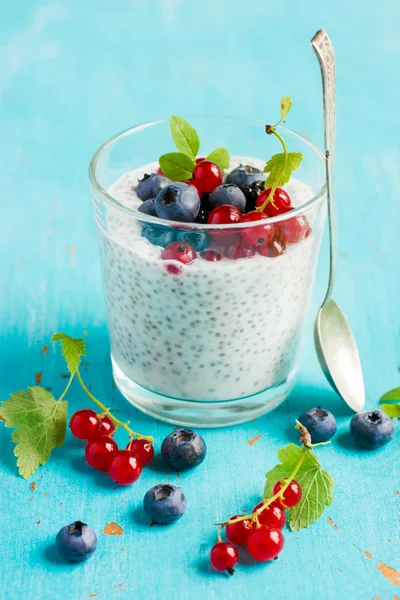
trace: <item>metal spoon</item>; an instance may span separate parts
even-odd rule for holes
[[[325,158],[330,248],[329,281],[325,297],[316,317],[314,327],[314,340],[319,362],[326,377],[333,388],[354,411],[360,411],[365,406],[365,393],[363,377],[358,350],[350,328],[342,311],[338,305],[331,297],[336,279],[337,261],[337,230],[335,184],[335,149],[336,127],[336,72],[333,46],[327,33],[320,29],[310,41],[319,61],[322,75],[323,93],[325,145]]]

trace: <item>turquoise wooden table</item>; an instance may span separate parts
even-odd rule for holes
[[[339,275],[335,298],[343,307],[359,344],[366,382],[368,408],[376,407],[380,394],[399,384],[400,198],[400,166],[398,84],[400,7],[394,0],[372,3],[346,0],[272,3],[255,0],[250,4],[229,1],[129,0],[87,2],[60,0],[13,3],[1,3],[0,109],[0,179],[2,218],[0,265],[2,291],[0,353],[1,361],[1,397],[39,381],[61,394],[65,367],[59,351],[49,344],[50,335],[59,329],[87,339],[88,355],[84,375],[95,393],[139,430],[155,436],[156,450],[172,427],[136,412],[116,391],[112,381],[96,236],[87,182],[87,165],[95,149],[113,133],[150,118],[193,112],[265,117],[275,113],[278,97],[289,91],[294,101],[290,125],[314,141],[322,141],[322,118],[319,68],[308,42],[317,29],[326,27],[336,45],[338,68],[338,185],[340,240]],[[400,596],[400,529],[399,432],[389,446],[375,453],[356,450],[348,434],[351,413],[326,384],[313,351],[311,318],[323,294],[326,281],[326,244],[320,263],[297,386],[286,403],[257,421],[224,430],[202,431],[209,450],[207,459],[199,469],[178,476],[156,461],[133,487],[116,490],[108,478],[84,465],[82,444],[68,432],[66,442],[28,482],[17,475],[10,430],[1,426],[1,489],[0,597],[8,600],[68,598],[236,598],[394,600]],[[306,530],[286,534],[286,547],[279,560],[270,564],[243,565],[232,578],[212,572],[208,564],[209,549],[216,539],[213,523],[254,505],[262,492],[265,472],[276,463],[276,449],[296,439],[291,425],[304,409],[319,404],[335,412],[339,430],[331,445],[319,450],[319,458],[336,480],[335,500],[319,521]],[[188,499],[187,513],[177,525],[150,529],[141,509],[143,494],[157,482],[168,480],[181,486]],[[78,518],[92,525],[99,535],[98,551],[87,564],[74,566],[59,561],[51,548],[58,529]],[[77,386],[70,393],[70,412],[88,403]]]

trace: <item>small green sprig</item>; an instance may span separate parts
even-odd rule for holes
[[[379,402],[383,411],[391,418],[396,418],[400,419],[400,387],[397,387],[387,392],[380,398]]]

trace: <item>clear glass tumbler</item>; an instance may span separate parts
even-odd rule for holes
[[[136,126],[110,139],[95,154],[89,167],[95,218],[98,225],[101,261],[107,309],[114,379],[122,394],[139,409],[157,418],[181,425],[212,427],[226,426],[254,419],[278,405],[292,389],[297,367],[302,330],[312,288],[326,211],[324,157],[320,150],[302,136],[284,128],[279,128],[290,150],[304,153],[302,166],[285,188],[291,197],[294,210],[269,219],[268,224],[274,227],[274,240],[264,253],[245,244],[243,233],[260,230],[260,222],[220,226],[168,221],[139,212],[131,196],[141,176],[158,169],[157,156],[173,150],[168,121],[157,121]],[[232,157],[231,166],[250,163],[262,166],[267,158],[279,151],[277,139],[266,135],[263,122],[251,119],[189,117],[199,133],[202,157],[219,145],[228,147]],[[177,238],[192,242],[198,249],[196,259],[188,265],[162,256],[166,242]]]

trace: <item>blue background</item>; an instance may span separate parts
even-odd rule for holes
[[[384,391],[399,384],[400,180],[398,85],[400,8],[395,0],[374,3],[363,0],[254,2],[160,0],[19,2],[0,0],[0,178],[1,200],[0,271],[2,284],[0,356],[1,364],[1,396],[35,383],[36,373],[42,373],[42,384],[58,395],[63,389],[65,368],[58,349],[41,352],[53,332],[63,330],[77,336],[87,332],[88,356],[85,378],[99,397],[133,422],[136,429],[155,436],[156,448],[172,427],[139,414],[113,388],[95,229],[87,180],[87,165],[95,149],[112,134],[144,120],[183,113],[212,113],[266,118],[275,114],[281,94],[291,93],[294,103],[289,125],[320,144],[322,137],[321,85],[317,61],[308,42],[320,26],[328,30],[336,47],[338,72],[338,188],[340,239],[339,274],[335,296],[348,316],[358,342],[366,379],[367,406],[373,408]],[[350,413],[329,388],[316,362],[311,335],[312,317],[326,286],[326,244],[316,281],[299,381],[289,399],[271,414],[245,425],[223,430],[203,432],[209,451],[206,462],[195,471],[177,476],[156,461],[133,487],[116,490],[106,476],[85,467],[82,445],[68,433],[66,442],[32,478],[37,487],[17,476],[10,430],[0,427],[1,518],[2,524],[0,598],[139,598],[227,598],[390,599],[400,596],[400,578],[392,583],[378,568],[382,562],[400,571],[399,532],[399,435],[386,449],[373,453],[356,450],[348,436]],[[263,490],[264,473],[276,463],[276,449],[295,439],[291,425],[303,409],[319,404],[331,409],[338,418],[339,430],[331,446],[318,450],[322,463],[336,478],[336,501],[310,529],[287,534],[285,550],[274,564],[242,565],[232,579],[212,572],[208,565],[209,549],[216,539],[213,523],[254,505]],[[188,501],[187,513],[175,527],[150,529],[140,507],[146,489],[167,479],[182,486]],[[59,528],[78,518],[92,525],[99,535],[98,551],[87,564],[73,567],[58,560],[51,545]],[[77,386],[70,392],[70,412],[88,403]],[[110,521],[122,527],[122,536],[108,536],[101,532]],[[253,446],[247,443],[256,436],[262,436]]]

